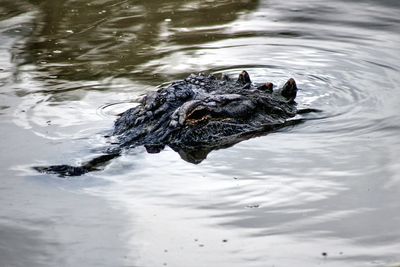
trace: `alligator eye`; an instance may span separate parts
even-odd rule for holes
[[[195,121],[204,119],[209,115],[209,111],[205,108],[199,108],[199,107],[195,109],[189,114],[188,113],[187,120],[191,120]]]

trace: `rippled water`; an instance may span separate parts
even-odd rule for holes
[[[0,266],[363,266],[400,266],[400,145],[399,84],[400,2],[387,0],[331,1],[312,0],[218,1],[139,1],[103,0],[91,1],[53,0],[42,1],[2,0],[0,7],[0,171]],[[297,101],[300,107],[318,108],[324,112],[309,117],[303,124],[240,143],[230,148],[214,151],[199,165],[188,164],[169,148],[158,154],[147,154],[144,148],[137,148],[114,160],[104,170],[76,178],[62,179],[34,172],[30,167],[39,164],[74,164],[94,157],[98,148],[107,144],[103,137],[111,128],[117,114],[136,104],[139,97],[163,82],[183,78],[192,72],[228,73],[234,75],[245,68],[256,82],[270,81],[279,85],[293,76],[301,89]]]

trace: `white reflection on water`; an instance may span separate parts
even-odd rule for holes
[[[317,162],[306,155],[288,169],[287,157],[277,151],[278,146],[267,146],[269,153],[261,153],[260,148],[254,149],[255,140],[251,140],[240,144],[231,149],[232,159],[227,158],[223,151],[212,152],[209,160],[200,165],[188,164],[181,160],[176,153],[168,150],[156,155],[146,154],[142,151],[135,151],[133,155],[125,156],[113,162],[100,176],[113,182],[111,186],[87,189],[87,192],[109,198],[118,207],[122,207],[131,215],[132,231],[127,237],[135,245],[135,252],[139,258],[138,263],[145,266],[166,263],[176,266],[183,266],[194,259],[201,259],[202,264],[220,264],[260,266],[274,263],[279,257],[279,263],[285,266],[298,261],[311,262],[315,264],[323,262],[322,253],[328,251],[330,259],[348,262],[353,258],[364,257],[373,259],[385,255],[395,254],[398,245],[388,243],[379,249],[374,246],[361,249],[358,243],[359,236],[354,230],[348,231],[358,224],[361,236],[375,238],[373,232],[366,236],[367,222],[360,224],[357,218],[367,216],[367,221],[373,218],[376,207],[370,205],[363,207],[362,201],[353,203],[348,198],[361,197],[362,193],[355,193],[356,186],[352,186],[348,179],[358,179],[365,173],[361,170],[347,171],[335,170],[324,158]],[[269,145],[280,142],[279,134],[264,137]],[[240,168],[233,168],[235,153],[243,158]],[[260,166],[260,161],[252,157],[254,152],[264,156],[265,166]],[[146,241],[142,245],[137,246],[137,239]],[[387,236],[383,233],[376,235],[387,240]],[[292,174],[294,169],[300,170],[297,175]],[[309,164],[319,166],[313,169]]]

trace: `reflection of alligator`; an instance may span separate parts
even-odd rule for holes
[[[184,160],[194,163],[200,163],[211,150],[230,146],[245,139],[264,134],[295,122],[287,119],[295,116],[297,111],[294,100],[297,93],[297,87],[294,79],[289,79],[282,88],[273,92],[273,83],[267,83],[257,87],[253,85],[247,72],[243,71],[237,80],[232,80],[227,76],[218,79],[211,75],[207,76],[203,74],[196,75],[192,74],[184,80],[174,82],[168,86],[146,95],[139,105],[126,111],[116,120],[113,135],[118,141],[116,146],[109,149],[105,155],[96,158],[77,167],[65,165],[59,165],[47,167],[36,167],[37,171],[67,175],[81,175],[90,171],[97,170],[99,166],[120,155],[121,151],[125,148],[144,146],[150,154],[159,152],[167,145],[179,153]]]

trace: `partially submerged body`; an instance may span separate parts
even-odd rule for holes
[[[47,167],[36,167],[40,172],[56,173],[64,176],[69,175],[80,175],[95,170],[102,164],[119,155],[125,149],[144,145],[149,153],[160,152],[165,146],[169,146],[180,154],[183,159],[193,163],[200,163],[211,150],[230,146],[243,140],[270,132],[287,125],[288,119],[294,117],[297,111],[294,100],[298,91],[294,79],[289,79],[282,88],[274,92],[272,83],[268,83],[257,86],[252,85],[248,72],[243,71],[237,80],[232,80],[225,76],[219,79],[212,75],[191,75],[184,80],[174,82],[154,92],[149,93],[144,97],[139,105],[122,113],[115,123],[113,135],[118,141],[116,145],[106,150],[104,155],[96,158],[79,166],[59,165]]]

